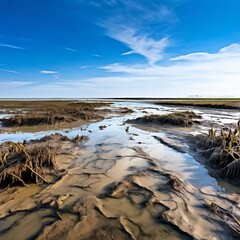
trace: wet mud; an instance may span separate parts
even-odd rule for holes
[[[222,189],[216,179],[209,176],[208,171],[196,161],[194,152],[186,140],[189,135],[207,134],[210,124],[207,116],[215,113],[197,111],[202,117],[202,123],[186,127],[155,126],[125,123],[129,119],[135,119],[144,115],[143,110],[150,114],[166,114],[176,111],[182,111],[182,109],[164,108],[155,109],[150,105],[122,103],[116,103],[112,109],[127,107],[133,111],[120,115],[109,114],[104,120],[68,130],[57,131],[60,135],[56,135],[59,139],[45,132],[33,133],[16,133],[2,134],[0,139],[3,145],[6,139],[15,143],[19,141],[30,146],[40,146],[52,142],[50,146],[58,150],[55,161],[59,176],[52,181],[47,182],[29,182],[14,184],[7,188],[1,188],[0,197],[0,239],[131,239],[240,239],[240,196],[237,190],[228,188]],[[237,121],[238,116],[229,112],[223,113],[224,119],[227,114],[231,116],[229,122]],[[221,126],[221,116],[217,115],[215,119],[211,119],[216,125]],[[74,139],[78,135],[88,137]],[[46,134],[51,136],[43,138]],[[193,109],[183,109],[186,111]]]

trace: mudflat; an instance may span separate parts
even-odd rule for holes
[[[156,104],[170,105],[189,106],[203,107],[223,109],[240,109],[240,100],[238,99],[232,99],[227,101],[225,100],[196,100],[187,99],[183,100],[170,100],[166,101],[166,100],[159,101],[155,101]]]
[[[240,202],[239,167],[239,122],[240,113],[237,109],[221,107],[232,103],[225,102],[218,107],[208,107],[209,103],[205,101],[205,106],[189,105],[182,104],[178,106],[142,101],[93,101],[66,100],[60,101],[0,101],[0,144],[1,161],[0,172],[0,238],[5,239],[240,239]],[[212,155],[218,153],[214,160]]]

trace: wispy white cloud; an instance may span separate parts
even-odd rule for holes
[[[50,75],[54,74],[58,74],[60,72],[55,71],[45,70],[41,70],[40,73],[45,74],[50,74]]]
[[[162,30],[167,28],[178,21],[178,19],[175,13],[174,6],[171,1],[166,1],[152,0],[148,2],[144,1],[128,0],[105,0],[99,1],[96,5],[96,1],[90,0],[85,0],[81,1],[74,1],[78,4],[88,5],[98,10],[93,11],[96,13],[90,20],[104,29],[106,35],[122,43],[128,47],[129,51],[123,53],[120,55],[124,56],[132,54],[139,54],[145,57],[150,64],[154,64],[164,58],[164,50],[171,44],[169,35],[165,34]],[[87,15],[86,19],[90,19]]]
[[[221,49],[220,50],[218,53],[212,54],[204,52],[200,52],[194,53],[189,54],[175,57],[170,59],[170,60],[175,61],[210,61],[214,60],[214,61],[222,59],[225,60],[231,55],[231,58],[239,58],[240,54],[240,43],[235,43]]]
[[[0,69],[0,71],[7,72],[7,73],[11,73],[18,74],[19,72],[13,70],[5,69]]]
[[[141,34],[137,33],[136,29],[130,28],[126,28],[121,31],[113,31],[109,33],[109,36],[127,45],[127,46],[132,50],[121,54],[124,55],[134,54],[139,54],[143,56],[147,59],[150,64],[153,64],[157,62],[163,58],[163,52],[165,49],[170,43],[169,39],[167,38],[163,38],[159,40],[156,40],[150,37],[145,34]]]
[[[55,79],[59,80],[63,80],[60,78],[60,75],[58,71],[46,70],[41,70],[40,73],[50,76]]]
[[[232,77],[235,79],[240,79],[240,44],[236,43],[220,49],[217,53],[207,53],[203,52],[199,53],[193,53],[186,55],[175,57],[169,60],[170,65],[166,66],[156,65],[152,66],[148,65],[122,65],[117,63],[101,67],[103,69],[109,72],[115,72],[128,74],[142,76],[154,76],[172,78],[190,79],[194,80],[197,76],[199,80],[200,79],[215,79],[216,81],[220,78],[225,79]]]
[[[0,43],[0,47],[2,47],[14,49],[24,49],[24,48],[17,46],[3,43]]]
[[[134,54],[135,53],[132,49],[131,51],[125,52],[120,55],[124,56],[129,55],[131,54]]]
[[[104,0],[102,2],[109,6],[114,7],[113,11],[116,9],[121,9],[120,13],[121,12],[123,17],[127,15],[129,21],[130,19],[130,25],[133,20],[135,15],[136,16],[141,15],[141,19],[134,19],[136,20],[144,22],[146,24],[151,21],[157,22],[158,23],[163,21],[166,22],[172,23],[177,21],[178,19],[175,13],[173,8],[173,4],[171,4],[169,0],[168,4],[167,2],[163,3],[163,1],[156,0],[152,0],[148,2],[143,1],[129,0]],[[115,12],[114,11],[115,15],[119,16],[119,12]]]
[[[91,54],[92,56],[97,57],[103,57],[101,55],[97,54]]]
[[[84,0],[80,1],[74,1],[74,4],[81,5],[86,5],[90,6],[90,9],[94,9],[94,14],[90,18],[86,13],[86,18],[106,30],[105,34],[110,37],[125,44],[129,48],[129,51],[123,52],[121,55],[139,54],[145,57],[150,64],[154,64],[164,57],[164,50],[172,43],[168,40],[172,38],[167,33],[167,29],[178,22],[178,18],[175,11],[176,3],[177,1],[166,1],[152,0],[148,2],[144,1],[128,0],[102,0],[97,2],[92,0]]]
[[[89,65],[85,65],[87,66],[82,66],[79,68],[83,69],[86,69],[92,67]]]
[[[80,52],[78,50],[71,48],[65,48],[65,50],[73,52]]]
[[[170,25],[175,24],[179,22],[179,20],[173,8],[169,6],[157,3],[153,4],[153,11],[149,11],[148,16],[148,18],[154,21],[162,22],[170,24]]]
[[[142,85],[146,88],[150,88],[154,96],[157,90],[160,95],[164,94],[163,89],[167,89],[166,93],[177,96],[181,93],[185,96],[194,94],[211,95],[232,95],[239,96],[238,90],[240,87],[240,43],[236,43],[221,49],[215,53],[193,53],[173,58],[169,61],[169,65],[166,66],[141,64],[142,65],[123,65],[118,63],[100,67],[110,73],[115,73],[124,74],[123,78],[129,79],[129,83],[133,79],[137,85],[144,81],[146,82]],[[160,88],[155,88],[154,86],[158,86]]]
[[[1,86],[4,87],[22,87],[33,84],[35,82],[20,81],[1,81]]]
[[[110,13],[105,13],[105,16],[99,20],[98,24],[102,27],[106,29],[106,35],[126,45],[130,50],[121,54],[124,56],[132,54],[138,54],[144,56],[150,64],[154,64],[164,58],[164,50],[171,44],[170,37],[162,32],[163,26],[164,24],[164,29],[177,22],[177,17],[173,8],[170,7],[170,4],[166,5],[161,2],[153,0],[146,4],[146,2],[140,1],[127,0],[111,1],[106,0],[105,2],[114,7]]]
[[[24,96],[30,92],[35,97],[82,97],[174,97],[179,97],[194,96],[198,95],[203,96],[231,96],[239,97],[240,79],[240,44],[236,43],[221,49],[215,53],[203,53],[204,57],[196,58],[191,58],[198,53],[194,53],[183,56],[175,57],[179,60],[170,60],[168,66],[151,65],[147,64],[137,65],[130,65],[112,64],[101,68],[108,72],[120,73],[114,76],[111,74],[105,77],[99,77],[82,79],[64,80],[47,83],[42,83],[37,86],[29,86],[28,89],[24,88],[15,88],[14,96]],[[6,92],[1,88],[2,93]]]

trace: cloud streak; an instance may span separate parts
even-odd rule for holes
[[[88,1],[84,0],[82,1],[75,1],[75,4],[88,5],[93,12],[93,16],[90,20],[88,16],[85,17],[89,20],[93,22],[105,30],[105,35],[122,43],[128,47],[129,51],[124,52],[120,55],[125,56],[133,54],[138,54],[147,59],[148,63],[153,65],[164,58],[164,50],[171,44],[169,36],[162,31],[178,22],[178,18],[175,13],[174,7],[176,4],[171,1],[166,1],[152,0],[146,4],[146,1],[141,0],[137,1],[133,0],[105,0],[99,1],[96,5],[96,1],[90,0]]]
[[[238,90],[240,87],[240,43],[236,43],[220,49],[217,53],[207,53],[203,52],[199,53],[193,53],[186,55],[180,56],[170,59],[169,65],[165,66],[156,65],[150,66],[146,64],[136,65],[123,65],[118,63],[105,66],[101,68],[108,72],[123,75],[123,78],[128,78],[130,83],[133,79],[137,85],[143,81],[145,81],[144,85],[145,89],[150,88],[154,96],[155,86],[161,86],[158,91],[162,94],[162,90],[167,88],[167,94],[175,93],[175,97],[180,94],[175,90],[178,89],[182,93],[186,92],[185,96],[193,94],[201,94],[214,92],[214,94],[229,95],[235,94],[235,97],[239,95]],[[165,86],[162,86],[163,82]]]
[[[179,56],[170,59],[169,64],[172,65],[164,66],[156,65],[152,66],[146,65],[123,65],[118,63],[105,66],[101,68],[109,72],[121,73],[133,75],[143,76],[147,76],[166,77],[171,78],[192,79],[196,78],[201,79],[201,77],[205,76],[204,79],[219,79],[219,77],[224,78],[234,77],[236,79],[240,79],[240,43],[236,43],[220,49],[217,53],[212,53],[212,54],[203,52],[199,53],[192,53],[187,55]]]
[[[0,43],[0,47],[9,48],[13,49],[17,49],[21,50],[25,48],[23,48],[18,46],[2,43]]]
[[[33,82],[19,81],[1,81],[1,86],[4,87],[22,87],[33,84]]]
[[[91,54],[92,56],[100,58],[101,57],[103,57],[101,55],[97,54]]]
[[[221,49],[215,53],[194,53],[176,57],[168,62],[172,65],[164,66],[144,64],[140,65],[129,65],[113,64],[102,67],[102,69],[109,73],[110,76],[81,79],[64,80],[47,83],[43,83],[36,86],[28,86],[28,90],[17,88],[14,90],[19,92],[17,96],[21,97],[28,91],[35,97],[72,97],[70,98],[79,97],[147,97],[184,97],[192,95],[211,96],[231,96],[239,97],[240,79],[240,44],[236,43]],[[111,73],[117,74],[114,77]]]
[[[169,39],[167,38],[163,38],[159,40],[155,40],[145,34],[138,34],[135,29],[130,28],[126,28],[119,32],[118,31],[109,33],[109,36],[127,45],[131,50],[131,51],[123,53],[121,55],[139,54],[143,56],[148,60],[149,64],[154,64],[163,58],[163,52],[168,45],[169,47]]]
[[[0,69],[0,71],[7,72],[7,73],[11,73],[18,74],[19,72],[12,70],[4,69]]]
[[[231,55],[231,58],[239,58],[240,54],[240,43],[234,43],[219,50],[219,52],[212,54],[204,52],[200,52],[194,53],[189,54],[175,57],[170,59],[170,60],[175,61],[186,61],[190,62],[197,61],[211,61],[224,60],[230,57]]]
[[[73,52],[80,52],[78,50],[71,48],[67,48],[69,47],[63,49],[65,49],[65,50]]]
[[[55,71],[45,70],[41,70],[40,73],[45,74],[51,74],[49,75],[53,74],[57,74],[60,72]]]

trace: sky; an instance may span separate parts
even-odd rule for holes
[[[240,0],[85,0],[0,0],[0,98],[81,98],[122,97],[240,97]]]

